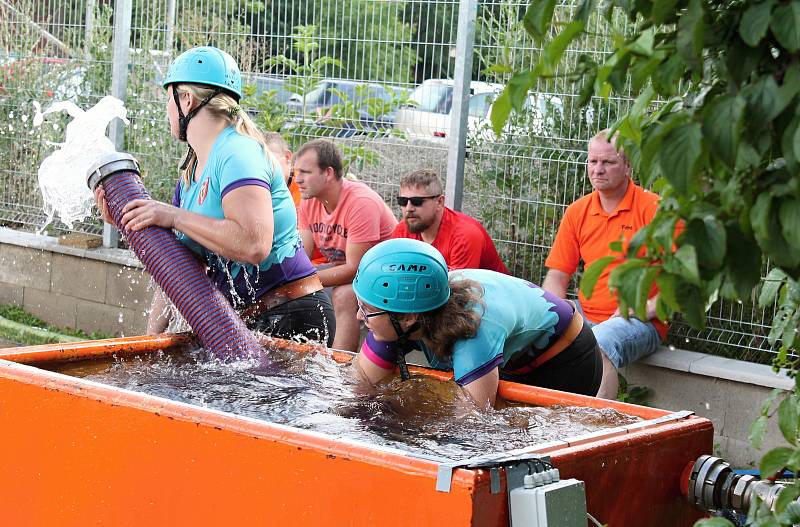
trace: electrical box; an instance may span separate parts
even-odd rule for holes
[[[513,527],[585,527],[587,523],[586,499],[584,482],[574,479],[568,479],[541,486],[530,488],[522,487],[512,490],[510,503]]]

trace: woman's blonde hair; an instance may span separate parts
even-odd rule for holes
[[[232,96],[223,91],[211,98],[203,108],[219,119],[223,119],[233,126],[236,132],[244,136],[252,138],[260,144],[265,155],[274,168],[279,166],[276,160],[268,147],[263,133]],[[219,88],[202,85],[185,83],[173,85],[173,89],[177,89],[178,93],[188,93],[199,101],[203,101]],[[197,157],[195,152],[191,150],[188,162],[184,161],[186,168],[181,171],[181,177],[185,184],[189,184]]]
[[[417,319],[425,340],[435,355],[441,358],[451,357],[454,343],[458,340],[471,338],[476,335],[482,316],[482,312],[485,307],[483,303],[483,288],[477,281],[461,278],[451,278],[449,283],[451,291],[450,296],[446,304],[436,310],[418,314]],[[475,309],[478,305],[481,309]]]

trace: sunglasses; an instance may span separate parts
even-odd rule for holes
[[[425,196],[407,197],[399,196],[395,199],[397,203],[401,208],[406,206],[409,202],[415,207],[422,206],[425,200],[438,198],[441,194],[437,195]]]
[[[359,312],[365,321],[368,321],[370,318],[390,313],[387,311],[379,311],[368,313],[364,308],[360,301],[357,301],[358,309]]]

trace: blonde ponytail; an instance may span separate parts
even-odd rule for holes
[[[225,92],[222,92],[212,98],[203,108],[219,119],[223,119],[233,126],[235,131],[258,142],[261,146],[263,151],[273,170],[279,170],[277,161],[267,145],[264,135],[253,120],[239,105],[234,98]],[[202,101],[213,93],[217,88],[194,84],[179,84],[178,93],[189,92],[197,101]],[[196,155],[192,150],[186,169],[181,171],[180,175],[185,184],[189,185],[197,159]]]

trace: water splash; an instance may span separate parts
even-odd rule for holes
[[[42,113],[40,103],[33,101],[35,112],[32,126],[37,127],[42,125],[47,114],[65,111],[73,118],[66,127],[65,141],[56,145],[60,147],[47,157],[39,167],[38,174],[39,186],[42,193],[47,222],[38,230],[40,234],[56,215],[71,229],[74,223],[90,216],[94,202],[93,195],[86,183],[86,174],[95,162],[104,155],[115,151],[115,146],[106,136],[106,129],[112,119],[118,118],[128,125],[127,112],[122,101],[112,96],[105,96],[95,106],[85,111],[70,101],[62,101],[54,103]]]

